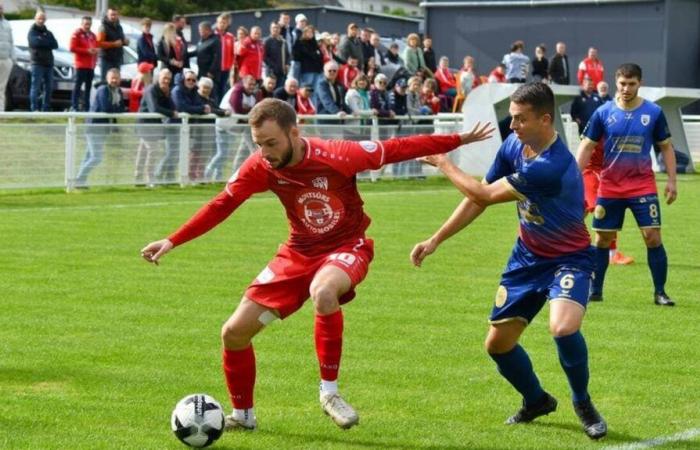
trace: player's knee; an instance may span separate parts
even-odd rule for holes
[[[579,328],[579,323],[568,322],[570,323],[550,323],[549,327],[550,329],[550,334],[555,337],[561,337],[570,335],[575,333]]]
[[[250,342],[250,337],[245,333],[232,321],[228,321],[222,326],[221,333],[221,338],[225,348],[231,350],[237,350],[242,349],[248,346]]]
[[[325,315],[335,312],[339,307],[338,296],[334,290],[326,284],[319,283],[317,284],[312,284],[310,290],[311,298],[314,303],[315,309],[318,314]]]
[[[515,343],[514,343],[509,340],[502,339],[498,337],[493,335],[488,335],[484,343],[484,347],[488,354],[500,354],[507,353],[515,347]]]
[[[614,239],[615,235],[614,234],[602,233],[596,233],[595,238],[595,246],[601,248],[606,248],[610,247],[611,244]]]
[[[645,242],[645,245],[649,248],[654,248],[660,246],[662,242],[660,233],[656,230],[649,230],[643,233],[643,237]]]

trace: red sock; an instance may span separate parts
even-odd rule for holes
[[[337,379],[342,350],[343,317],[342,310],[338,310],[337,312],[323,316],[317,314],[315,318],[315,337],[316,351],[319,362],[321,375],[321,380],[332,381]]]
[[[252,344],[241,350],[223,350],[223,367],[230,398],[234,408],[239,409],[247,409],[253,407],[253,395],[256,373],[256,367],[255,356]]]
[[[617,248],[617,238],[613,239],[610,245],[610,250],[616,250]]]

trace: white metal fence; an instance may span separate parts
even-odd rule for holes
[[[243,115],[219,120],[212,116],[181,116],[182,124],[161,123],[162,116],[155,114],[51,113],[0,113],[0,189],[65,187],[68,191],[85,186],[97,186],[178,184],[184,186],[190,184],[225,181],[254,150],[249,128]],[[375,117],[359,118],[349,116],[342,120],[335,116],[300,116],[300,125],[305,135],[357,140],[368,139],[384,139],[421,133],[446,133],[460,131],[462,114],[443,114],[436,116],[424,116],[420,118],[398,117],[389,123]],[[419,177],[432,172],[415,161],[387,166],[381,170],[360,175],[374,180],[380,177]],[[88,123],[88,119],[102,119],[110,123]],[[136,119],[151,119],[158,123],[139,123]]]
[[[98,186],[178,184],[184,186],[190,184],[225,181],[237,169],[254,148],[244,116],[215,120],[214,116],[183,116],[182,124],[140,124],[135,119],[163,119],[157,114],[45,113],[0,113],[0,189],[65,187],[68,191],[81,186]],[[357,140],[380,139],[424,133],[448,133],[462,130],[462,114],[440,114],[436,116],[401,117],[389,124],[374,117],[340,119],[336,116],[302,116],[299,123],[305,135]],[[377,179],[381,177],[405,178],[432,175],[435,171],[414,161],[387,166],[380,171],[362,174],[361,178]],[[700,116],[684,116],[684,125],[694,162],[700,162]],[[564,123],[569,146],[574,152],[579,142],[577,127],[565,114]],[[87,119],[111,119],[113,123],[86,123]]]

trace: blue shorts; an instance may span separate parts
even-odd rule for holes
[[[629,208],[632,212],[639,228],[660,228],[661,224],[661,214],[659,202],[657,193],[647,195],[629,198],[603,198],[599,197],[596,202],[592,224],[592,229],[600,231],[618,231],[622,229],[626,209]]]
[[[545,258],[534,254],[527,249],[519,238],[501,279],[489,320],[491,324],[517,319],[529,324],[538,313],[548,299],[556,299],[573,301],[585,308],[587,306],[594,267],[592,247],[573,253],[554,258]]]

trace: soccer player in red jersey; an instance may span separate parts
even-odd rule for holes
[[[364,235],[371,219],[363,212],[363,202],[356,187],[356,174],[369,169],[378,169],[383,165],[449,151],[466,144],[488,139],[493,131],[489,124],[476,126],[468,133],[439,136],[417,136],[379,141],[356,142],[302,137],[298,128],[296,114],[288,103],[275,99],[265,99],[251,110],[249,118],[253,139],[258,148],[232,177],[223,191],[202,208],[186,223],[167,238],[150,243],[140,252],[147,261],[155,263],[170,250],[205,233],[224,220],[252,194],[269,190],[276,194],[284,206],[291,230],[288,240],[246,290],[241,302],[222,328],[223,367],[234,411],[226,420],[226,429],[254,429],[257,424],[253,409],[253,395],[256,373],[255,357],[251,339],[271,321],[291,315],[310,297],[315,307],[315,342],[321,377],[320,398],[322,408],[340,428],[350,428],[358,423],[359,417],[352,407],[339,395],[337,381],[342,349],[343,319],[341,305],[353,299],[356,287],[365,277],[373,257],[373,241]]]

